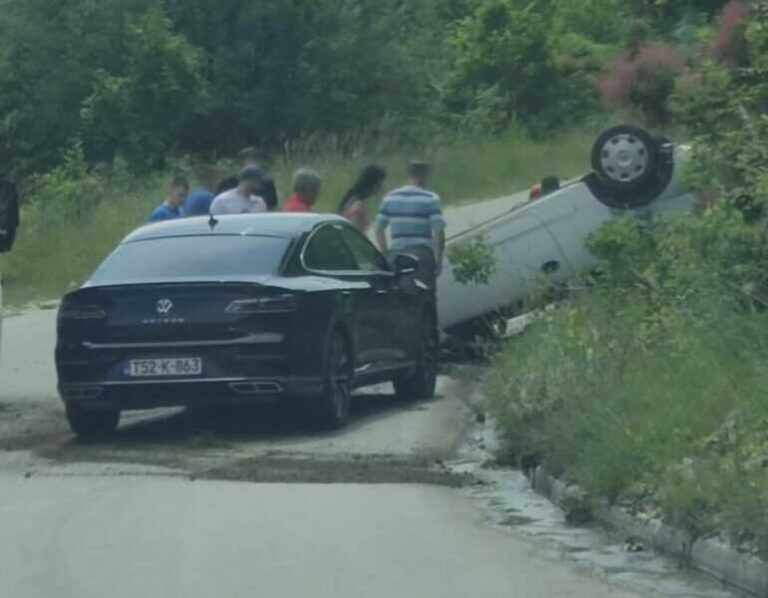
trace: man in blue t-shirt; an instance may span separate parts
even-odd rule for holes
[[[431,173],[431,167],[426,162],[414,161],[407,167],[411,183],[389,193],[383,200],[375,225],[375,236],[377,244],[383,253],[394,260],[397,254],[409,254],[419,258],[419,268],[414,277],[434,291],[437,279],[442,273],[446,239],[445,232],[446,225],[443,215],[439,195],[427,189]],[[392,243],[388,243],[385,232],[389,228]]]
[[[200,188],[193,191],[189,194],[184,205],[183,210],[184,216],[188,217],[203,216],[208,216],[210,212],[210,208],[215,196],[212,192],[204,188]]]
[[[184,216],[182,208],[189,192],[189,184],[185,176],[178,175],[172,179],[169,194],[165,201],[153,211],[149,218],[149,222],[158,222],[180,218]]]

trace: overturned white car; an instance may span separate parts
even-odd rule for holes
[[[597,265],[595,259],[585,248],[587,237],[605,222],[632,215],[642,218],[694,210],[695,199],[682,183],[682,170],[687,148],[651,136],[637,127],[621,126],[607,130],[596,141],[592,154],[593,172],[541,198],[534,200],[508,198],[479,204],[454,211],[448,221],[448,249],[478,239],[494,253],[495,267],[487,284],[460,284],[454,275],[453,266],[448,262],[438,284],[438,308],[441,327],[448,331],[461,325],[522,302],[544,281],[556,285],[562,285],[577,279]]]

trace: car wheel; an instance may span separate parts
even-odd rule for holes
[[[102,438],[112,435],[118,427],[120,416],[119,410],[89,410],[73,405],[67,405],[66,410],[66,415],[72,432],[82,439],[87,440]]]
[[[607,190],[629,193],[643,192],[649,184],[655,183],[660,163],[660,145],[650,134],[640,128],[627,125],[623,125],[606,130],[600,135],[592,149],[592,163],[593,169]]]
[[[348,345],[344,336],[339,332],[333,332],[325,357],[324,379],[324,391],[317,405],[320,422],[325,429],[338,429],[344,427],[348,421],[350,412],[352,383],[351,376],[351,360]]]
[[[413,370],[393,380],[396,397],[403,401],[412,401],[427,400],[433,398],[436,390],[440,351],[439,335],[434,316],[426,313],[422,320],[418,361]]]

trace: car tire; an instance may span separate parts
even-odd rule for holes
[[[435,395],[439,365],[440,350],[439,335],[434,315],[427,312],[421,319],[421,329],[418,361],[415,367],[407,373],[399,376],[393,380],[396,398],[401,401],[412,402],[431,399]]]
[[[660,143],[647,132],[641,128],[628,125],[622,125],[605,130],[598,138],[592,149],[592,168],[608,192],[618,192],[630,194],[642,193],[656,182],[661,161]]]
[[[120,418],[120,412],[117,410],[91,410],[69,404],[66,408],[66,415],[71,431],[80,438],[84,440],[92,440],[109,437],[115,432],[118,426]]]
[[[344,335],[338,331],[334,331],[331,336],[325,353],[324,376],[324,390],[316,404],[316,409],[319,422],[324,429],[334,430],[343,428],[348,422],[351,408],[352,378],[352,362],[348,343]]]

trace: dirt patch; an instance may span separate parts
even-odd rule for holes
[[[263,458],[245,459],[220,468],[216,468],[203,472],[200,477],[208,479],[262,483],[364,484],[426,484],[453,487],[460,487],[472,481],[469,476],[451,472],[440,463],[421,459],[399,459],[386,456],[357,455],[341,456],[324,459],[313,456],[280,455]]]

